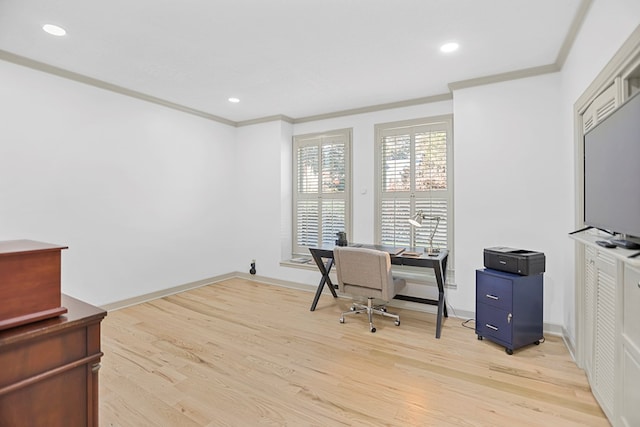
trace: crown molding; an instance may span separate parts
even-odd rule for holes
[[[277,115],[269,116],[261,118],[245,120],[235,122],[235,126],[240,127],[244,126],[248,126],[262,123],[274,121],[283,121],[291,124],[295,123],[295,119],[285,115],[279,114],[281,115]]]
[[[364,107],[339,111],[330,113],[310,116],[294,119],[293,123],[295,124],[313,121],[317,121],[345,116],[367,113],[411,106],[450,100],[453,98],[451,92],[442,94],[419,98]]]
[[[588,12],[594,0],[582,0],[575,15],[566,37],[558,53],[555,64],[561,69],[562,69],[580,30],[586,18]]]
[[[448,85],[450,90],[453,91],[478,86],[485,85],[519,79],[541,75],[560,71],[560,67],[556,63],[546,65],[508,72],[455,82],[453,82]]]
[[[502,82],[552,73],[561,71],[580,30],[585,20],[593,0],[581,0],[580,4],[554,63],[546,65],[486,76],[462,81],[453,82],[448,85],[450,90],[453,91],[478,86]]]
[[[478,86],[502,82],[557,72],[561,70],[592,4],[594,0],[582,0],[556,59],[556,63],[449,83],[448,88],[450,92],[436,95],[345,110],[297,118],[293,118],[282,114],[253,119],[237,121],[231,120],[123,87],[44,63],[6,51],[0,49],[0,59],[64,78],[152,103],[234,127],[240,127],[275,121],[281,121],[293,124],[309,122],[412,106],[445,101],[453,100],[453,91]]]
[[[236,122],[195,109],[123,87],[67,70],[9,52],[0,49],[0,59],[9,62],[78,82],[134,98],[149,102],[169,108],[232,126],[236,126]]]

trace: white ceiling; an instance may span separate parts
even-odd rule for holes
[[[557,62],[581,8],[588,0],[107,0],[0,0],[0,58],[26,57],[42,69],[41,63],[235,122],[282,115],[296,119],[449,93],[450,83],[553,64]],[[68,30],[65,37],[54,37],[40,30],[45,23],[57,24]],[[439,46],[448,41],[458,41],[462,47],[455,54],[440,54]],[[233,104],[226,101],[231,96],[240,98],[241,103]]]

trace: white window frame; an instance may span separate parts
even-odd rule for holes
[[[293,182],[292,219],[292,253],[294,257],[310,255],[308,248],[332,242],[336,239],[335,231],[345,231],[349,239],[352,228],[351,208],[352,202],[351,196],[352,192],[351,163],[352,129],[348,128],[322,132],[293,136]],[[322,146],[330,143],[336,139],[344,141],[345,147],[344,151],[345,155],[344,163],[345,173],[344,191],[332,193],[322,193],[321,174],[321,169],[318,177],[319,183],[317,193],[300,192],[298,186],[299,175],[298,154],[298,148],[305,146],[317,146],[320,154],[320,164],[322,160]],[[318,240],[313,244],[299,244],[299,219],[297,213],[298,202],[305,200],[319,201],[321,207],[323,200],[343,200],[345,204],[344,221],[344,229],[336,230],[326,235],[322,234],[322,208],[318,213]]]
[[[453,260],[454,224],[453,141],[453,115],[447,115],[379,124],[375,124],[375,196],[375,239],[378,244],[394,244],[390,242],[383,242],[382,227],[383,217],[382,212],[384,200],[398,199],[409,206],[408,210],[403,213],[402,219],[398,222],[401,226],[405,226],[405,215],[407,220],[418,211],[420,202],[424,203],[425,198],[446,199],[446,212],[431,212],[432,215],[444,215],[446,219],[439,224],[438,231],[442,226],[446,232],[445,241],[438,241],[439,230],[434,241],[434,246],[445,247],[449,250],[448,270],[453,270]],[[447,189],[443,190],[415,191],[415,164],[414,160],[415,150],[414,132],[426,130],[445,130],[447,135],[446,148],[446,169]],[[411,134],[411,158],[408,162],[411,168],[410,175],[411,187],[410,191],[383,192],[382,180],[384,176],[383,172],[382,143],[385,136],[404,134]],[[435,222],[424,220],[422,229],[406,225],[409,230],[410,238],[408,242],[397,242],[396,245],[423,248]],[[427,216],[430,212],[424,212]]]

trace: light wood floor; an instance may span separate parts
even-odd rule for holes
[[[501,347],[486,340],[478,341],[473,330],[461,326],[462,320],[451,317],[445,320],[441,340],[435,339],[435,314],[392,309],[401,315],[401,325],[397,328],[391,319],[376,318],[377,333],[371,334],[364,316],[347,317],[345,325],[338,322],[339,312],[348,309],[349,300],[323,295],[315,312],[308,311],[314,294],[240,279],[230,280],[109,313],[102,325],[103,358],[100,373],[100,426],[347,426],[609,426],[592,395],[583,371],[576,367],[560,337],[549,336],[544,343],[515,351],[511,357]]]

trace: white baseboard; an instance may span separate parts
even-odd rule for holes
[[[135,305],[172,295],[182,292],[233,278],[239,275],[236,273],[229,273],[227,274],[200,280],[153,292],[118,301],[102,305],[101,308],[107,311],[112,311]]]
[[[562,328],[562,333],[561,335],[566,347],[575,363],[575,361],[576,361],[574,344],[569,335],[568,332],[564,326]]]

